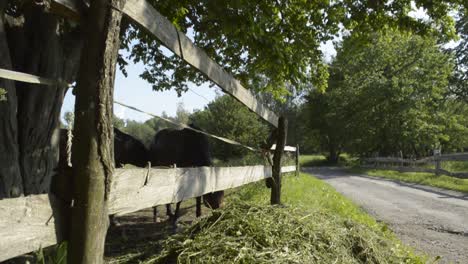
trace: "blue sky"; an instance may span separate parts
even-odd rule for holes
[[[140,78],[139,75],[144,71],[144,65],[140,63],[136,64],[129,63],[127,67],[128,77],[126,77],[117,69],[114,94],[114,100],[140,109],[154,114],[159,115],[164,111],[171,116],[175,116],[177,105],[181,101],[187,110],[191,112],[197,109],[202,109],[208,102],[213,100],[217,94],[224,93],[217,86],[210,88],[208,83],[198,86],[192,83],[188,84],[190,90],[178,97],[176,91],[171,91],[157,92],[152,90],[151,84]],[[120,118],[144,121],[150,118],[148,115],[136,112],[118,105],[114,105],[114,113]],[[62,109],[62,117],[65,112],[74,110],[74,104],[75,98],[69,90],[65,97],[64,103]],[[331,41],[322,45],[322,49],[325,53],[325,57],[328,61],[331,55],[336,54]]]
[[[164,111],[170,115],[175,115],[177,104],[182,101],[186,109],[191,112],[195,109],[202,109],[207,103],[215,98],[217,89],[219,94],[219,88],[211,88],[206,84],[201,86],[197,86],[193,84],[189,84],[190,89],[206,98],[201,97],[190,90],[178,98],[176,91],[155,92],[149,83],[139,77],[140,73],[142,73],[144,68],[142,64],[131,64],[127,67],[128,77],[125,77],[118,69],[115,84],[114,100],[127,104],[154,114],[159,115]],[[114,112],[119,118],[131,119],[141,121],[148,120],[150,116],[130,110],[118,105],[114,105]],[[73,111],[75,98],[72,94],[70,89],[67,94],[62,109],[62,114],[67,111]]]

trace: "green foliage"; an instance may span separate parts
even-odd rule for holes
[[[468,172],[468,162],[466,161],[442,161],[441,164],[441,168],[448,171],[453,172]]]
[[[354,168],[350,170],[355,173],[359,173],[371,176],[397,180],[399,181],[406,182],[414,183],[458,191],[468,193],[468,179],[461,179],[449,176],[444,175],[438,176],[432,173],[414,172],[401,172],[389,170],[372,169]],[[466,162],[462,167],[463,169],[467,168]],[[443,169],[451,169],[447,167]],[[454,165],[459,166],[461,165]],[[454,167],[459,168],[461,167]]]
[[[68,112],[64,113],[64,119],[66,123],[66,127],[69,128],[73,128],[74,124],[74,113],[70,111],[66,111]]]
[[[0,89],[0,102],[2,101],[6,101],[7,99],[7,91],[5,89],[1,88]]]
[[[457,46],[453,51],[456,56],[456,62],[455,73],[451,81],[450,89],[452,94],[456,95],[458,98],[468,102],[468,7],[460,9],[457,15],[458,17],[456,24],[456,28],[461,40]]]
[[[113,126],[118,129],[121,130],[123,129],[125,125],[125,121],[122,119],[114,115],[113,116]]]
[[[439,33],[448,38],[455,38],[454,23],[448,12],[458,7],[459,0],[444,1],[408,0],[393,1],[389,0],[381,1],[309,1],[297,0],[289,2],[264,0],[236,0],[220,3],[206,0],[198,1],[184,0],[175,2],[171,0],[151,1],[155,8],[170,20],[184,33],[193,32],[195,44],[205,50],[209,56],[231,73],[247,87],[271,93],[276,98],[281,98],[288,94],[287,85],[291,84],[299,89],[309,89],[312,83],[319,91],[326,88],[328,73],[326,65],[322,62],[322,53],[319,48],[320,43],[332,39],[341,31],[368,32],[390,28],[399,28],[405,30],[413,30],[419,33],[434,34]],[[175,89],[180,93],[187,90],[187,81],[203,82],[206,78],[175,56],[165,57],[160,43],[143,31],[130,26],[122,43],[122,47],[130,51],[129,58],[119,58],[120,67],[124,68],[128,60],[145,63],[146,68],[141,76],[152,84],[155,90]],[[431,19],[423,20],[414,19],[408,15],[412,3],[425,9]]]
[[[151,144],[156,133],[156,131],[145,122],[143,123],[136,121],[131,120],[127,120],[125,125],[126,126],[122,128],[122,131],[140,140],[145,146],[149,147]]]
[[[324,94],[313,92],[308,95],[308,102],[311,127],[319,132],[327,150],[335,157],[343,150],[362,155],[369,155],[376,152],[383,156],[395,155],[401,151],[407,156],[423,156],[430,155],[433,148],[441,144],[460,144],[455,141],[459,135],[466,135],[466,118],[452,109],[453,105],[450,98],[446,98],[448,83],[453,67],[451,56],[439,50],[436,39],[395,31],[387,31],[387,33],[367,35],[353,35],[348,37],[339,45],[336,59],[332,62],[329,83],[329,90]]]
[[[36,252],[37,263],[40,264],[66,264],[67,262],[67,242],[65,241],[50,248],[46,249],[40,249],[40,250]]]
[[[327,184],[308,175],[302,173],[300,177],[284,177],[283,195],[286,206],[269,206],[269,190],[261,183],[244,186],[228,198],[228,204],[226,208],[214,211],[210,216],[201,219],[183,232],[167,239],[163,244],[162,254],[148,258],[141,263],[220,263],[268,263],[272,260],[277,263],[424,263],[425,259],[415,255],[398,241],[385,225],[379,223],[337,192]]]
[[[156,117],[150,119],[144,122],[141,122],[133,120],[124,120],[114,115],[113,118],[113,125],[120,130],[134,137],[142,142],[145,146],[150,147],[156,133],[163,129],[172,128],[178,129],[179,127],[173,124]],[[182,124],[188,124],[189,120],[190,114],[184,107],[183,103],[179,103],[177,107],[176,113],[176,117],[170,117],[164,112],[162,113],[162,117],[173,121]]]
[[[266,140],[269,135],[267,126],[254,114],[230,96],[220,96],[206,106],[204,110],[194,112],[190,118],[193,123],[207,132],[216,135],[235,140],[248,146],[256,147],[260,147],[261,143]],[[248,154],[249,150],[243,148],[238,146],[233,146],[217,140],[211,140],[214,157],[225,161],[232,158],[240,158],[244,155]]]
[[[300,155],[300,160],[299,158],[300,165],[301,167],[318,166],[328,166],[332,165],[345,166],[354,166],[358,163],[358,159],[347,154],[340,154],[339,158],[337,162],[338,163],[331,163],[327,158],[325,155],[315,154],[311,154],[313,155]]]

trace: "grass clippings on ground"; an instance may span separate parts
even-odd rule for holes
[[[284,177],[283,194],[284,206],[269,206],[269,189],[265,188],[263,183],[251,184],[240,189],[230,196],[224,209],[215,211],[208,216],[197,221],[179,234],[172,236],[162,243],[162,252],[152,255],[147,251],[141,254],[147,256],[141,263],[424,263],[425,259],[416,255],[399,241],[384,225],[377,222],[327,184],[303,173],[300,177]]]

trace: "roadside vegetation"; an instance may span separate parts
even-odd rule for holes
[[[378,177],[406,182],[413,183],[462,192],[468,193],[468,179],[461,179],[445,175],[437,175],[433,173],[419,172],[401,172],[393,170],[366,168],[359,167],[358,158],[346,154],[342,154],[338,163],[333,165],[336,166],[348,167],[348,170],[353,173],[366,175],[374,177]],[[300,156],[300,161],[301,167],[318,166],[329,166],[330,164],[324,155],[318,154],[311,155],[304,155]],[[468,172],[468,162],[456,161],[446,161],[441,163],[442,169],[452,172]]]
[[[337,162],[333,162],[329,160],[328,160],[326,156],[321,154],[314,154],[300,155],[299,162],[301,167],[320,166],[353,166],[358,163],[358,159],[357,158],[345,153],[346,154],[340,154]]]
[[[405,182],[414,183],[457,191],[468,193],[468,179],[461,179],[445,175],[435,175],[434,173],[414,172],[400,172],[391,170],[375,169],[361,168],[355,167],[350,169],[352,172],[366,175],[376,177],[380,177]]]
[[[139,253],[114,259],[111,263],[269,263],[272,259],[277,263],[425,263],[426,258],[414,254],[411,249],[403,245],[384,224],[379,223],[327,184],[307,174],[301,174],[300,177],[289,176],[284,178],[283,193],[283,206],[269,206],[270,192],[261,181],[235,190],[228,197],[225,209],[215,211],[191,225],[179,234],[170,237],[163,242],[149,244]]]

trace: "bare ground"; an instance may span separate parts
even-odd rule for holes
[[[401,238],[403,242],[432,257],[438,256],[443,257],[439,263],[468,263],[468,194],[434,188],[411,183],[407,183],[379,178],[352,174],[343,169],[334,167],[309,167],[302,170],[326,181],[338,191],[352,200],[377,219],[384,222]]]
[[[153,209],[150,208],[126,215],[117,218],[119,225],[110,227],[107,234],[105,248],[105,257],[106,263],[122,263],[123,258],[125,263],[140,263],[141,259],[146,259],[151,256],[155,255],[162,249],[160,243],[175,232],[166,214],[165,206],[158,206],[158,214],[160,218],[156,224],[153,220]],[[191,199],[182,203],[181,208],[178,232],[186,226],[190,225],[196,218],[195,213],[195,199]],[[210,209],[202,206],[202,216],[209,214]],[[173,205],[173,210],[176,208]]]

